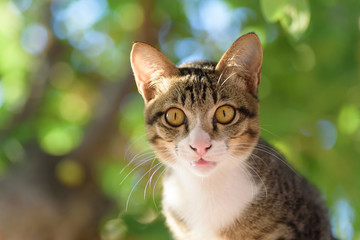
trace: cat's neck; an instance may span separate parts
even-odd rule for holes
[[[200,177],[190,173],[189,171],[181,171],[181,169],[173,169],[169,177],[164,182],[164,205],[168,206],[180,215],[181,219],[184,219],[190,230],[195,232],[210,233],[216,234],[220,231],[230,226],[234,221],[240,217],[242,212],[257,194],[258,188],[252,180],[249,174],[240,163],[238,166],[221,169],[205,177]],[[208,239],[218,239],[213,236]]]

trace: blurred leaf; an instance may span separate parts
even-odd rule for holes
[[[62,122],[57,123],[57,122],[47,120],[43,122],[43,124],[40,129],[38,137],[39,137],[40,146],[47,152],[54,155],[62,155],[68,153],[76,147],[80,142],[82,135],[82,133],[79,127]]]
[[[79,124],[81,124],[87,121],[90,116],[90,106],[89,106],[87,101],[84,100],[80,94],[73,93],[69,92],[69,93],[63,95],[63,96],[59,104],[59,111],[61,116],[66,120],[72,123]]]
[[[260,3],[262,12],[266,20],[270,22],[275,22],[280,21],[283,17],[284,13],[284,9],[288,4],[290,0],[261,0]]]
[[[125,236],[127,231],[127,227],[126,225],[121,219],[117,218],[116,219],[112,219],[106,222],[103,227],[101,233],[101,239],[104,240],[120,240],[125,239]]]
[[[143,6],[135,2],[131,2],[120,5],[118,9],[118,12],[121,18],[120,23],[119,23],[123,30],[128,31],[133,31],[139,29],[142,24],[143,24],[144,20],[144,11]]]
[[[122,132],[130,137],[137,136],[145,133],[144,124],[143,105],[144,107],[143,99],[136,93],[137,94],[132,94],[128,96],[128,97],[124,102],[124,103],[121,107],[120,111],[121,113],[121,117],[119,127]]]
[[[67,154],[79,145],[85,135],[107,128],[97,124],[107,110],[112,108],[119,128],[100,141],[107,142],[106,146],[93,146],[101,155],[94,169],[99,170],[96,182],[107,196],[118,204],[102,233],[105,239],[138,239],[155,240],[170,239],[159,210],[155,207],[152,197],[155,182],[161,173],[162,167],[148,184],[154,169],[145,174],[152,167],[151,162],[154,156],[146,140],[142,97],[135,91],[124,94],[120,107],[111,101],[119,96],[108,95],[104,97],[112,100],[101,102],[99,95],[108,85],[109,81],[129,81],[129,56],[132,41],[146,41],[156,46],[175,62],[205,59],[216,61],[239,35],[248,32],[256,32],[260,38],[264,51],[261,83],[259,90],[262,136],[277,147],[288,159],[291,164],[315,184],[326,197],[327,203],[336,209],[333,213],[334,229],[342,229],[339,236],[349,238],[344,232],[354,230],[353,239],[359,239],[360,207],[360,194],[356,183],[360,181],[358,157],[360,153],[360,131],[359,36],[359,1],[262,0],[258,1],[220,0],[177,1],[87,0],[66,1],[10,0],[0,2],[0,174],[8,173],[13,162],[21,166],[25,163],[32,166],[33,147],[39,143],[42,151],[55,155]],[[83,168],[73,159],[63,159],[57,166],[54,177],[67,186],[78,186],[83,178]],[[25,52],[24,48],[36,47],[37,34],[27,28],[35,24],[47,32],[48,41],[43,43],[39,56],[35,57]],[[160,179],[154,193],[155,203],[161,198]],[[123,212],[130,194],[129,209]],[[345,205],[353,211],[343,211],[340,207]],[[98,141],[90,135],[85,141]],[[121,219],[114,217],[121,212]],[[348,212],[353,212],[354,218]]]
[[[2,81],[3,100],[5,105],[6,106],[10,109],[17,109],[23,104],[26,99],[27,89],[28,86],[25,79],[25,73],[20,71],[12,71],[14,72],[10,72],[3,76]]]
[[[120,184],[124,177],[124,175],[121,175],[122,169],[127,165],[124,165],[119,162],[104,162],[100,164],[99,164],[98,168],[99,180],[102,186],[103,191],[108,195],[115,199],[116,199],[120,202],[118,203],[123,203],[122,193],[124,188],[125,187],[129,185],[125,184],[121,187]],[[130,191],[128,186],[126,191]]]
[[[76,81],[75,77],[75,73],[71,65],[65,62],[58,62],[52,66],[50,70],[50,82],[52,86],[60,90],[68,90],[73,83],[75,81]]]
[[[9,139],[4,143],[3,150],[4,152],[7,157],[10,161],[14,163],[18,163],[21,161],[25,160],[25,151],[23,147],[20,142],[16,139]]]
[[[280,20],[280,22],[282,26],[290,35],[296,39],[299,39],[307,29],[309,25],[310,21],[310,11],[309,6],[307,0],[291,0],[289,4],[284,7],[283,12],[284,10],[284,14],[283,16]]]
[[[22,26],[22,19],[21,15],[16,13],[15,11],[11,11],[9,5],[13,3],[9,2],[5,2],[5,1],[0,3],[0,36],[3,35],[3,37],[6,37],[10,39],[17,39]]]
[[[338,120],[339,130],[343,133],[348,135],[353,134],[354,134],[357,129],[359,128],[360,124],[360,113],[358,109],[354,106],[350,105],[346,105],[341,109]]]
[[[64,159],[58,163],[56,167],[56,175],[59,181],[63,184],[70,187],[74,187],[79,186],[83,183],[85,176],[85,172],[82,165],[75,160],[69,159]]]
[[[282,27],[293,37],[298,40],[307,29],[310,23],[310,12],[309,5],[307,0],[260,0],[262,11],[266,20],[270,22],[280,22]]]

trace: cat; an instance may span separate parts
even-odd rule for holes
[[[177,67],[162,53],[148,44],[139,42],[134,43],[131,53],[131,63],[137,87],[145,102],[145,119],[148,139],[158,158],[167,167],[163,179],[163,193],[162,206],[167,224],[175,239],[180,240],[322,240],[333,239],[329,222],[327,209],[316,189],[290,167],[282,155],[260,138],[258,88],[260,81],[263,54],[260,41],[256,34],[249,33],[239,37],[224,54],[218,63],[200,61],[183,64]]]

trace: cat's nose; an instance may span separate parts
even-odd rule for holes
[[[200,157],[204,155],[212,146],[210,142],[201,142],[197,143],[193,143],[192,145],[189,145],[191,149],[197,153]]]

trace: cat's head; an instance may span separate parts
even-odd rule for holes
[[[145,101],[145,115],[148,138],[157,155],[162,162],[176,170],[189,171],[200,176],[206,176],[220,169],[232,168],[238,165],[247,158],[258,140],[260,131],[258,115],[258,109],[257,88],[260,82],[262,55],[262,48],[258,38],[254,33],[249,33],[236,40],[233,44],[224,54],[218,63],[204,62],[195,62],[181,65],[177,67],[165,56],[159,51],[145,43],[134,43],[131,55],[131,63],[138,89]]]

